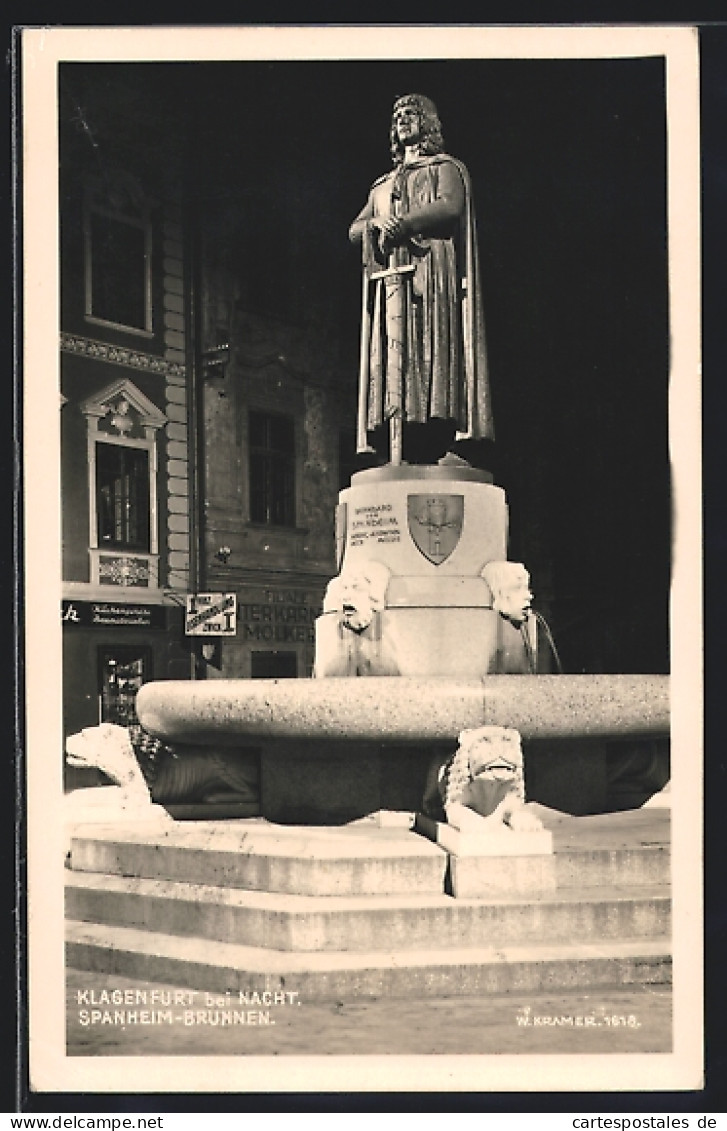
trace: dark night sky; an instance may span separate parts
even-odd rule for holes
[[[612,60],[483,60],[146,64],[126,66],[141,97],[170,106],[189,139],[193,179],[211,225],[249,268],[248,304],[296,324],[315,323],[339,345],[342,377],[355,395],[360,297],[359,255],[347,242],[347,227],[365,201],[371,181],[389,168],[388,127],[393,97],[413,89],[432,96],[440,112],[447,151],[466,162],[474,185],[497,440],[488,462],[507,492],[511,513],[510,557],[528,564],[541,608],[553,608],[568,670],[663,670],[667,663],[670,509],[667,444],[668,314],[666,207],[666,127],[663,59]],[[634,617],[634,593],[642,604]]]

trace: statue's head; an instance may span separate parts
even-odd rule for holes
[[[466,757],[471,777],[486,776],[496,780],[509,780],[516,777],[523,770],[523,758],[519,731],[513,728],[494,726],[485,726],[462,731],[458,736],[459,748]]]
[[[440,793],[445,807],[461,801],[471,783],[476,782],[498,786],[499,792],[494,798],[494,804],[487,804],[485,813],[477,807],[482,816],[490,813],[502,796],[501,789],[519,791],[523,778],[523,757],[519,732],[513,728],[486,725],[481,727],[463,730],[458,737],[458,748],[440,778]]]
[[[363,632],[371,623],[375,614],[385,608],[385,598],[390,572],[386,566],[377,562],[367,562],[358,571],[343,572],[337,580],[336,603],[340,609],[342,625],[355,632]]]
[[[527,619],[532,599],[529,573],[521,563],[502,561],[494,561],[486,564],[482,571],[482,576],[491,590],[494,610],[518,627]]]
[[[407,94],[396,99],[393,107],[390,133],[391,151],[394,164],[399,164],[403,161],[404,147],[397,128],[397,112],[407,108],[416,112],[419,118],[419,137],[418,144],[420,152],[424,155],[432,155],[442,152],[444,148],[441,124],[435,105],[428,97],[418,94]]]

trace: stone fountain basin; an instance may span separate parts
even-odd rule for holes
[[[263,680],[162,681],[145,684],[137,694],[136,707],[141,724],[154,735],[172,741],[196,744],[238,745],[258,741],[287,739],[350,740],[400,743],[454,740],[463,729],[487,725],[515,727],[524,739],[622,737],[667,735],[669,731],[669,676],[637,675],[493,675],[478,679],[451,679],[393,677]]]
[[[183,745],[236,748],[243,757],[253,754],[259,764],[261,816],[276,823],[341,824],[382,810],[415,811],[421,806],[431,760],[454,752],[461,730],[486,725],[511,726],[526,740],[526,786],[529,799],[572,814],[607,811],[609,748],[616,738],[630,760],[632,749],[662,743],[669,730],[669,677],[658,675],[494,675],[476,679],[389,677],[348,677],[320,679],[168,681],[144,684],[137,695],[137,711],[143,726],[158,737]]]

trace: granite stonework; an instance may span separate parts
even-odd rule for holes
[[[260,749],[261,775],[261,812],[266,819],[282,823],[306,823],[340,825],[381,811],[414,812],[420,807],[424,791],[430,753],[447,749],[440,744],[406,745],[351,740],[329,742],[289,740],[264,743]]]
[[[432,577],[436,571],[443,576],[476,578],[487,561],[506,559],[508,515],[504,489],[493,485],[490,474],[467,466],[425,465],[403,465],[374,468],[353,475],[350,487],[340,493],[339,504],[345,515],[338,520],[344,535],[343,561],[347,567],[358,567],[374,557],[385,563],[396,577],[419,578]]]
[[[450,852],[448,859],[449,884],[448,889],[455,899],[485,898],[489,896],[535,895],[556,891],[555,863],[552,854],[538,853],[501,852],[494,844],[484,851],[478,846],[473,846],[466,851]],[[513,834],[526,836],[538,834]]]
[[[163,681],[142,685],[135,700],[140,721],[151,734],[174,741],[241,746],[253,739],[350,739],[395,743],[423,743],[455,740],[463,729],[488,725],[513,727],[524,739],[622,737],[668,734],[669,724],[669,676],[639,675],[494,675],[479,679],[458,680],[373,677],[366,679]]]
[[[180,881],[249,890],[306,895],[333,896],[390,893],[439,895],[443,890],[447,856],[444,851],[424,837],[412,835],[409,828],[387,828],[385,832],[374,818],[358,826],[348,825],[342,828],[307,826],[282,827],[265,821],[200,821],[181,827],[174,823],[159,831],[135,828],[79,826],[72,838],[71,867],[76,871]]]
[[[338,1002],[388,998],[425,1000],[505,994],[605,989],[617,986],[635,989],[650,985],[663,988],[671,982],[671,961],[668,938],[552,943],[530,945],[450,946],[438,953],[428,946],[418,950],[346,953],[277,951],[218,941],[212,948],[206,939],[173,936],[115,925],[69,921],[66,928],[68,963],[76,969],[182,986],[206,992],[248,991],[251,983],[271,992],[295,984],[302,1001]]]
[[[453,754],[463,728],[511,724],[513,717],[524,740],[527,798],[576,814],[603,811],[606,795],[606,738],[663,734],[669,728],[668,677],[658,676],[490,676],[483,680],[421,680],[379,677],[322,680],[172,681],[143,685],[136,700],[143,727],[159,737],[189,744],[246,747],[260,752],[261,815],[276,821],[308,821],[342,823],[381,809],[413,811],[420,808],[431,758]],[[555,739],[570,740],[555,746]]]
[[[552,853],[553,847],[552,834],[546,829],[524,832],[514,832],[504,825],[496,830],[489,830],[479,833],[461,830],[449,823],[437,823],[436,842],[449,853],[459,856],[484,857],[523,857],[546,856]]]
[[[354,633],[342,626],[338,610],[326,611],[316,622],[316,675],[324,678],[379,675],[440,678],[445,674],[454,679],[500,672],[508,673],[521,672],[525,662],[522,636],[519,631],[490,608],[467,605],[453,607],[412,607],[386,608],[376,613],[370,628]],[[415,599],[423,602],[428,594],[420,590]],[[462,592],[454,592],[452,597],[462,599]],[[439,600],[446,596],[440,592]]]

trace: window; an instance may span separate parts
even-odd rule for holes
[[[99,442],[96,448],[96,489],[98,546],[123,547],[144,551],[150,551],[150,515],[149,450]]]
[[[293,418],[284,415],[250,411],[249,416],[250,484],[250,520],[254,523],[295,527],[295,424]]]
[[[157,432],[166,422],[166,416],[127,378],[116,381],[83,402],[80,407],[87,421],[90,580],[93,585],[109,585],[136,588],[159,588],[157,480],[158,472]]]
[[[281,678],[297,678],[297,656],[296,652],[270,650],[272,651],[252,651],[251,656],[251,675],[252,679]]]
[[[89,188],[86,194],[84,220],[85,272],[86,287],[85,314],[90,321],[117,327],[148,335],[152,334],[152,231],[150,205],[135,178],[118,172],[109,182]]]
[[[151,649],[147,646],[120,645],[116,646],[103,646],[98,649],[98,677],[100,712],[100,722],[108,722],[123,726],[139,724],[135,706],[136,695],[140,687],[152,678]]]

